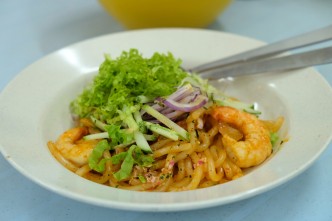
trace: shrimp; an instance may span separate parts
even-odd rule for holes
[[[234,108],[230,107],[221,106],[213,109],[211,113],[212,117],[219,121],[225,122],[233,126],[242,132],[244,136],[243,140],[238,141],[226,134],[223,135],[222,141],[225,147],[226,152],[232,161],[237,165],[242,168],[247,168],[253,166],[258,165],[264,161],[271,154],[272,150],[272,145],[270,141],[270,135],[267,129],[261,121],[255,116],[251,114],[238,110]]]
[[[79,166],[81,166],[87,163],[88,162],[88,158],[94,148],[97,144],[99,140],[82,140],[82,137],[88,134],[88,128],[84,127],[75,127],[64,132],[58,139],[55,144],[55,145],[58,150],[63,156],[63,157]]]

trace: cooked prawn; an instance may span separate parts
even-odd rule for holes
[[[234,127],[242,132],[244,136],[243,140],[238,141],[226,134],[223,135],[222,141],[225,147],[227,154],[233,162],[241,168],[245,168],[257,165],[261,163],[271,154],[272,150],[272,146],[270,140],[270,135],[268,131],[264,125],[257,117],[253,115],[236,109],[231,107],[226,107],[222,106],[213,108],[211,114],[216,120],[227,123]]]
[[[88,134],[88,128],[84,127],[75,127],[64,132],[58,139],[55,144],[56,147],[61,154],[68,160],[74,163],[79,166],[86,164],[88,162],[88,158],[94,148],[97,144],[99,140],[86,140],[86,141],[82,139],[83,137],[84,136]]]

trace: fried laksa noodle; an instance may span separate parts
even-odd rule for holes
[[[274,121],[259,120],[256,116],[231,107],[213,106],[207,109],[203,107],[190,113],[187,118],[177,123],[189,132],[190,140],[186,141],[181,140],[175,141],[161,136],[155,141],[151,143],[153,163],[147,167],[137,165],[133,166],[130,176],[122,180],[118,180],[112,175],[121,169],[121,163],[114,164],[111,160],[105,162],[105,169],[101,174],[90,168],[88,161],[89,156],[100,140],[83,140],[84,136],[100,132],[90,120],[86,118],[80,119],[77,127],[70,129],[62,134],[56,142],[49,141],[48,146],[54,157],[64,166],[78,175],[95,182],[117,188],[140,191],[181,191],[207,187],[227,182],[243,176],[243,169],[259,165],[271,155],[272,149],[270,134],[278,131],[282,125],[284,118],[280,117]],[[107,159],[129,149],[120,145],[113,150],[106,150],[101,154]]]
[[[76,116],[75,126],[61,134],[56,141],[49,141],[47,145],[54,158],[69,170],[84,178],[100,184],[122,189],[140,191],[183,191],[212,186],[234,180],[244,175],[246,169],[260,165],[270,156],[276,146],[281,143],[278,133],[284,121],[283,116],[273,120],[263,120],[259,118],[260,112],[255,110],[253,106],[226,96],[197,75],[185,72],[181,67],[181,63],[170,54],[164,55],[156,53],[149,59],[143,58],[136,49],[125,52],[115,61],[107,55],[92,83],[71,104],[71,113]]]

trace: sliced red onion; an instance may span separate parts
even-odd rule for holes
[[[150,106],[153,108],[158,111],[160,111],[166,107],[163,106],[159,104],[161,103],[158,102]],[[158,99],[157,97],[156,101]]]
[[[192,102],[188,103],[181,103],[170,99],[166,99],[164,102],[165,105],[172,109],[180,111],[189,112],[197,109],[203,106],[207,103],[208,99],[206,96],[201,95],[197,95],[196,98]]]
[[[173,94],[169,95],[168,99],[169,99],[173,100],[178,101],[193,93],[196,89],[197,91],[196,87],[195,89],[189,84],[187,84],[177,89]],[[159,97],[155,99],[155,104],[151,107],[158,111],[162,111],[165,107],[162,105],[160,104],[163,104],[164,99]]]
[[[196,98],[200,93],[200,91],[194,91],[193,93],[188,96],[184,98],[177,102],[181,103],[186,104],[184,103],[189,103],[195,100]],[[165,107],[164,109],[160,111],[161,113],[165,115],[170,113],[174,112],[174,109],[170,107],[169,107],[165,104],[164,103],[166,99],[161,99],[163,100],[161,101]],[[167,99],[170,100],[168,97]]]
[[[190,94],[194,91],[194,88],[189,84],[187,84],[181,87],[176,91],[173,94],[169,95],[168,99],[171,99],[176,101],[180,100]]]
[[[176,111],[178,110],[174,111],[170,113],[165,115],[167,117],[170,119],[174,120],[175,119],[176,119],[182,115],[186,113],[187,112],[181,111]]]
[[[178,102],[183,103],[188,103],[192,102],[196,99],[198,95],[201,95],[201,92],[199,91],[194,91],[193,93],[183,99]]]
[[[180,117],[185,115],[185,113],[195,110],[201,107],[207,103],[208,99],[207,97],[201,94],[200,88],[194,87],[189,84],[187,84],[177,89],[177,91],[170,95],[167,99],[159,97],[154,100],[155,104],[151,105],[150,106],[168,118],[172,120],[176,120]],[[155,120],[155,119],[148,115],[141,111],[142,119],[151,122]]]
[[[165,115],[169,113],[174,112],[174,109],[172,109],[166,106],[167,107],[160,112]]]

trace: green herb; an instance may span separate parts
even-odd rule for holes
[[[181,82],[188,74],[180,68],[181,60],[175,59],[171,53],[165,54],[156,53],[150,58],[143,58],[136,49],[132,49],[127,52],[123,52],[117,59],[112,59],[109,55],[105,55],[105,60],[100,66],[98,75],[94,78],[93,83],[84,89],[83,93],[76,98],[71,104],[71,111],[81,117],[93,116],[96,119],[102,122],[113,123],[119,114],[117,110],[122,110],[124,106],[131,107],[138,103],[137,97],[143,97],[152,98],[169,95],[174,92]]]
[[[273,148],[276,144],[277,144],[277,142],[279,139],[279,135],[276,133],[272,133],[274,132],[270,133],[270,140]]]
[[[133,133],[128,130],[124,129],[121,129],[121,126],[112,124],[113,125],[109,125],[105,126],[105,128],[108,133],[108,135],[111,140],[111,145],[114,146],[118,145],[119,144],[126,144],[131,142],[134,140],[134,136]]]
[[[116,179],[120,181],[121,180],[125,179],[129,177],[132,171],[134,163],[134,159],[132,155],[132,153],[136,146],[134,145],[132,145],[126,153],[127,154],[122,154],[124,157],[124,159],[121,165],[121,166],[120,170],[113,174]]]
[[[141,182],[142,183],[146,183],[147,182],[145,177],[142,175],[138,175],[138,177]]]
[[[105,169],[105,164],[107,160],[108,159],[101,159],[105,150],[109,150],[110,148],[109,144],[108,144],[107,140],[103,140],[99,142],[93,150],[88,159],[89,165],[90,168],[98,172],[103,172]]]
[[[111,157],[111,159],[113,164],[119,164],[124,160],[127,155],[127,152],[122,152],[120,153],[119,153]]]
[[[104,151],[110,150],[110,146],[106,140],[101,140],[94,149],[89,157],[89,167],[94,170],[101,173],[105,170],[105,163],[109,160],[114,164],[121,164],[120,170],[114,173],[114,177],[118,180],[122,180],[128,178],[132,171],[134,164],[136,164],[145,167],[150,167],[154,161],[152,155],[146,155],[137,145],[132,145],[126,152],[122,152],[113,156],[110,158],[102,158]]]
[[[118,181],[125,179],[129,177],[132,171],[134,165],[136,164],[140,166],[146,167],[150,167],[154,161],[152,156],[150,155],[145,155],[141,149],[137,146],[136,145],[132,145],[128,150],[128,151],[120,153],[111,157],[113,158],[111,158],[113,164],[118,164],[122,162],[120,170],[115,173],[114,172],[114,176]]]
[[[135,148],[133,152],[133,157],[135,161],[135,163],[143,167],[151,167],[153,162],[154,162],[154,160],[152,156],[153,155],[148,155],[144,154],[144,152],[139,148]]]

